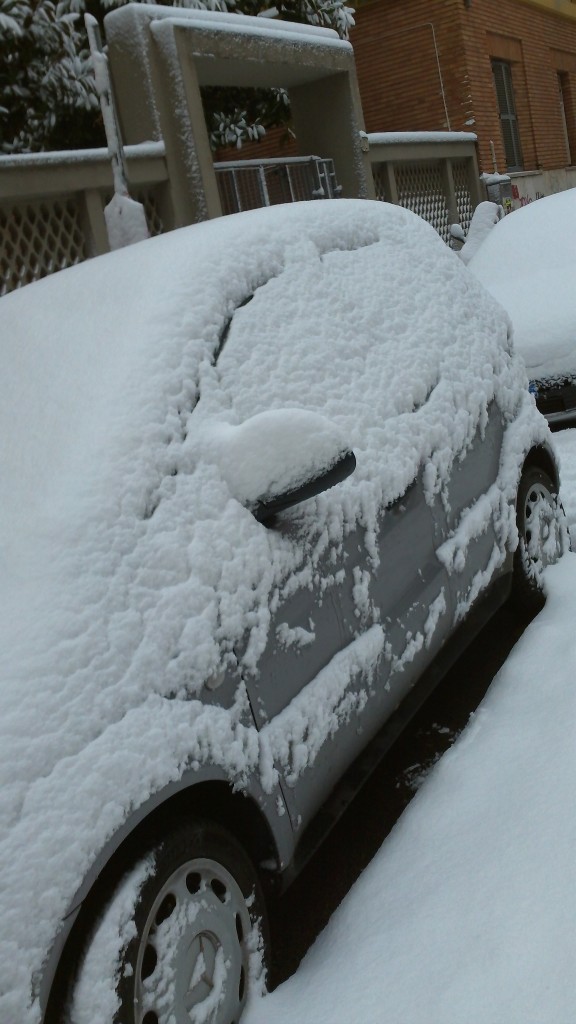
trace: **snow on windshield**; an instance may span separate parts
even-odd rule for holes
[[[252,631],[244,668],[255,672],[270,626],[270,604],[307,558],[319,559],[359,522],[376,561],[378,508],[400,496],[422,467],[430,501],[440,491],[453,461],[471,442],[495,398],[511,427],[501,483],[512,493],[523,452],[545,430],[506,346],[506,323],[499,310],[430,227],[407,211],[379,203],[339,201],[254,212],[174,232],[74,268],[0,300],[3,367],[0,552],[0,747],[4,759],[0,805],[0,886],[4,927],[0,943],[0,1018],[25,1024],[38,1020],[38,1005],[29,1006],[28,976],[40,968],[59,922],[99,849],[122,823],[127,813],[180,774],[186,762],[217,764],[239,786],[260,763],[261,750],[241,685],[230,709],[203,705],[198,699],[205,681],[228,665],[234,645]],[[294,409],[294,427],[308,414],[331,424],[326,435],[353,447],[359,464],[352,478],[301,507],[298,514],[310,547],[264,528],[236,498],[253,479],[254,458],[234,481],[222,461],[222,437],[258,415],[283,409]],[[312,462],[325,457],[323,431],[315,427],[312,439]]]

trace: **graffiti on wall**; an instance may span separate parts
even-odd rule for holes
[[[526,206],[530,204],[534,201],[545,197],[545,193],[537,191],[534,197],[531,196],[521,195],[517,185],[513,183],[512,188],[512,199],[519,202],[521,206]]]

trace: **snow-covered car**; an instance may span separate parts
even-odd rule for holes
[[[0,1020],[5,1024],[168,1024],[238,1024],[246,998],[261,987],[267,946],[265,893],[290,883],[384,750],[468,640],[509,595],[513,582],[525,600],[541,599],[543,565],[557,558],[564,537],[548,426],[528,394],[523,366],[507,341],[507,320],[501,309],[429,226],[405,209],[367,201],[337,200],[256,211],[176,231],[63,271],[0,300],[2,350],[0,588],[0,750],[3,764],[0,810]]]
[[[560,425],[576,420],[576,248],[574,242],[576,231],[576,189],[571,189],[536,201],[504,217],[490,230],[468,263],[469,268],[510,314],[514,331],[514,343],[524,359],[537,405],[550,422]]]

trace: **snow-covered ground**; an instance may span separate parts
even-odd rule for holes
[[[547,605],[518,642],[462,736],[434,768],[380,850],[307,955],[295,975],[272,994],[250,1006],[245,1024],[291,1024],[295,1021],[336,1024],[572,1024],[576,1018],[576,660],[576,554],[570,554],[547,572]],[[562,470],[562,495],[574,542],[576,538],[576,429],[553,435]]]

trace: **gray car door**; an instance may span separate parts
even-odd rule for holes
[[[505,524],[509,513],[497,482],[504,431],[504,418],[494,401],[488,411],[487,423],[478,429],[470,447],[462,457],[455,460],[442,496],[446,524],[444,543],[439,546],[438,554],[448,570],[454,606],[455,626],[462,621],[474,603],[483,593],[488,585],[509,566],[506,545],[506,533],[499,524]]]
[[[245,680],[263,743],[268,771],[277,771],[294,824],[304,826],[330,792],[337,780],[400,702],[446,638],[451,613],[447,573],[435,554],[437,537],[434,520],[419,477],[402,498],[382,510],[378,543],[379,563],[375,566],[360,529],[351,532],[336,562],[330,552],[315,565],[312,546],[302,570],[302,580],[315,582],[283,595],[272,619],[268,642],[255,674],[246,674]],[[280,539],[303,543],[297,527],[297,513],[286,513],[274,528]]]
[[[401,235],[394,250],[374,247],[311,256],[301,252],[281,273],[262,284],[235,313],[217,356],[218,383],[204,399],[236,423],[269,409],[306,409],[336,420],[354,437],[356,420],[360,423],[357,473],[325,495],[283,514],[268,532],[270,564],[291,563],[291,570],[270,596],[267,621],[255,626],[262,643],[255,660],[253,639],[237,654],[260,735],[261,774],[265,788],[281,782],[294,824],[304,826],[329,793],[340,776],[395,709],[445,639],[453,614],[447,568],[437,556],[445,522],[443,510],[425,499],[422,469],[415,460],[400,478],[382,458],[362,462],[364,451],[374,452],[374,436],[406,453],[418,445],[413,428],[436,380],[434,368],[427,367],[424,387],[420,383],[422,368],[413,365],[410,348],[412,304],[396,319],[394,294],[385,287],[389,266],[405,259]],[[287,290],[297,308],[297,331],[305,324],[305,343],[294,333],[284,299]],[[379,260],[382,288],[363,290],[365,274]],[[390,462],[394,471],[398,461],[392,446]]]

